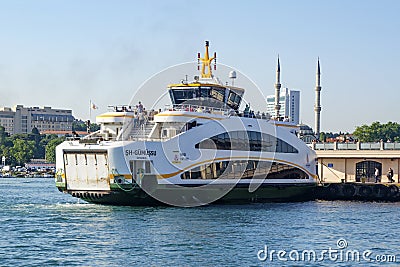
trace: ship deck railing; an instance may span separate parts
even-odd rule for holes
[[[254,112],[243,110],[244,111],[235,110],[227,108],[221,108],[202,105],[184,104],[173,104],[175,105],[166,104],[164,110],[165,111],[184,111],[191,112],[206,113],[220,115],[228,117],[234,116],[254,118],[259,119],[270,120],[271,116],[267,113]],[[276,119],[278,121],[284,121],[284,117]]]
[[[270,121],[281,122],[286,123],[283,117],[277,118],[273,118],[267,113],[254,112],[249,109],[241,111],[228,108],[213,107],[204,105],[184,104],[166,104],[164,110],[165,111],[181,111],[190,112],[205,113],[229,117],[236,116],[241,117],[245,117]],[[98,143],[105,140],[103,135],[100,130],[98,130],[83,137],[75,136],[67,137],[67,141],[79,141],[79,143],[90,144]],[[124,139],[122,132],[119,136],[111,138],[106,138],[106,141],[121,140],[144,141],[164,141],[170,139],[171,137],[152,138],[148,137],[131,135]],[[136,106],[124,105],[116,105],[114,106],[108,106],[108,110],[116,112],[138,112]],[[163,110],[156,111],[153,109],[151,110],[145,110],[145,123],[139,127],[144,127],[148,123],[154,121],[154,116]],[[140,131],[136,134],[139,135]]]
[[[307,144],[314,150],[400,150],[400,143],[398,142],[388,142],[381,141],[377,142],[342,142],[344,143],[338,142],[325,142],[319,143],[313,142],[315,143]]]
[[[185,104],[166,104],[163,111],[186,111],[193,112],[206,113],[220,115],[228,117],[232,116],[247,117],[259,119],[278,121],[285,122],[285,117],[274,118],[270,116],[270,114],[258,111],[256,112],[249,110],[234,110],[230,108],[222,108],[203,105]],[[138,112],[137,107],[129,105],[112,105],[108,106],[108,111],[121,112]],[[146,116],[146,121],[153,121],[155,115],[162,111],[162,108],[157,111],[153,110],[145,110],[144,112]]]

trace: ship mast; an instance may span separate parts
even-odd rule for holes
[[[213,77],[212,72],[211,63],[213,59],[214,61],[214,70],[216,70],[216,52],[214,52],[214,56],[210,58],[209,55],[209,49],[208,51],[209,45],[209,41],[205,41],[205,54],[204,58],[202,58],[200,57],[200,53],[198,53],[198,62],[199,64],[201,60],[202,65],[201,72],[201,78],[211,78]]]

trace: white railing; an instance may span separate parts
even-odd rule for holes
[[[382,141],[380,142],[359,142],[341,143],[337,142],[329,143],[315,143],[309,144],[310,147],[315,150],[400,150],[400,143],[394,143],[388,142],[386,143]]]
[[[248,117],[267,120],[270,120],[271,117],[266,113],[255,112],[245,111],[236,111],[232,109],[222,108],[213,107],[200,105],[184,104],[176,104],[172,105],[169,104],[165,105],[164,111],[184,111],[195,112],[215,114],[219,115],[228,116],[233,116]]]
[[[183,104],[176,104],[172,105],[169,104],[165,105],[164,111],[181,111],[198,112],[215,114],[222,115],[229,115],[230,110],[229,109],[213,107],[205,106],[201,105]]]

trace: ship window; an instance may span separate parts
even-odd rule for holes
[[[151,162],[149,161],[145,161],[145,172],[146,174],[151,173]]]
[[[219,101],[224,102],[225,94],[225,89],[215,88],[213,88],[210,92],[210,96]]]
[[[195,89],[172,89],[174,90],[170,90],[170,94],[172,99],[173,99],[174,104],[180,104],[187,100],[192,99],[196,97],[196,93]]]
[[[208,88],[200,88],[200,97],[202,97],[206,98],[210,97],[210,89]]]
[[[236,110],[239,106],[241,101],[241,97],[234,92],[232,91],[229,92],[228,102],[227,104],[231,107]]]
[[[194,170],[189,171],[189,175],[190,179],[199,179],[201,178],[201,174],[200,167],[197,167],[193,169]]]
[[[239,140],[238,131],[234,131],[234,132],[229,133],[231,142],[231,149],[234,150],[241,150],[240,144]]]
[[[205,149],[216,149],[216,147],[215,142],[211,139],[206,139],[204,140],[198,144],[195,145],[196,148]]]
[[[296,167],[287,164],[268,161],[244,160],[236,160],[232,161],[224,161],[198,166],[181,174],[181,179],[218,179],[216,178],[225,179],[270,179],[308,179],[309,177],[304,171]]]
[[[287,153],[298,153],[298,150],[296,148],[284,141],[271,135],[254,131],[234,131],[227,133],[223,133],[214,136],[208,139],[206,139],[195,145],[195,148],[206,149],[229,150],[238,150],[247,151]]]

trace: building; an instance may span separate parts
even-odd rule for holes
[[[283,88],[280,92],[279,102],[280,106],[279,113],[280,116],[289,118],[289,121],[295,124],[299,124],[300,120],[300,91],[294,90],[290,90],[287,88]],[[270,114],[275,114],[275,95],[270,95],[266,97],[267,107],[267,112]]]
[[[377,167],[380,177],[380,181],[385,183],[389,182],[386,174],[389,168],[393,168],[395,181],[400,182],[400,143],[385,143],[384,141],[375,143],[361,143],[357,142],[349,143],[313,143],[309,145],[315,150],[318,160],[318,175],[323,182],[331,183],[332,182],[362,182],[363,178],[368,182],[375,182],[375,172]]]
[[[2,107],[4,108],[0,108],[0,125],[4,127],[6,132],[13,134],[14,130],[14,125],[15,113],[12,109],[7,107]]]
[[[309,126],[305,124],[299,124],[299,132],[298,130],[297,136],[301,139],[306,143],[311,143],[316,141],[316,137],[315,137],[313,129]]]
[[[58,109],[53,109],[50,107],[46,107],[41,108],[37,107],[25,107],[22,105],[18,105],[11,109],[7,107],[0,108],[0,125],[5,127],[5,131],[11,134],[30,133],[35,126],[40,132],[47,131],[72,131],[72,122],[75,120],[72,114],[72,110]]]

